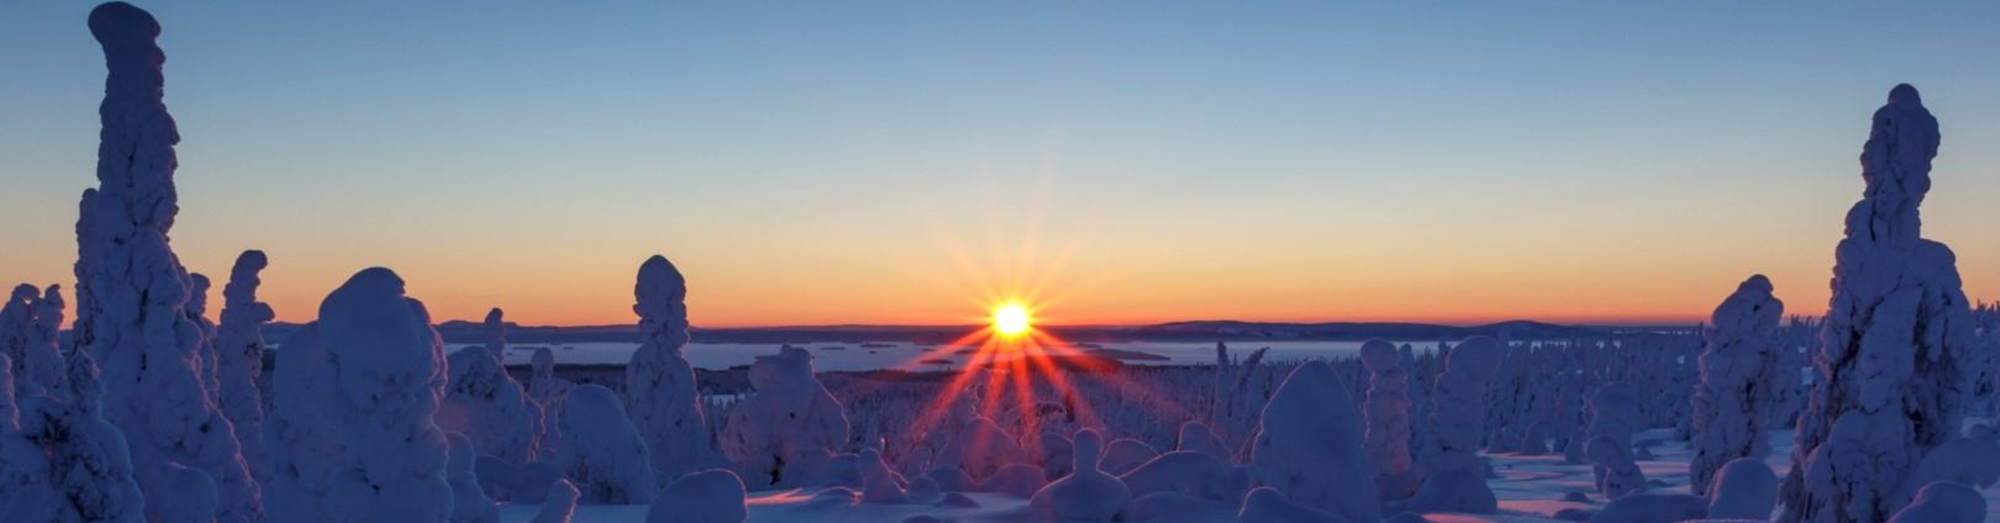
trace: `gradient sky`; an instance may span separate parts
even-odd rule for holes
[[[666,254],[690,277],[693,321],[704,326],[975,321],[990,296],[1027,293],[1051,322],[1100,323],[1190,319],[1649,322],[1699,319],[1751,272],[1768,273],[1793,313],[1822,313],[1842,215],[1862,191],[1857,158],[1872,113],[1896,82],[1916,84],[1941,122],[1944,140],[1925,214],[1927,235],[1953,245],[1974,299],[2000,297],[2000,1],[1923,3],[1616,2],[1432,3],[927,2],[329,3],[139,1],[164,23],[168,105],[181,125],[180,213],[172,244],[192,270],[220,276],[242,248],[268,251],[265,294],[283,320],[311,320],[323,295],[361,267],[392,266],[439,318],[475,318],[496,304],[525,324],[629,323],[633,274],[648,254]],[[90,2],[0,2],[0,281],[69,282],[77,197],[93,180],[103,60],[84,23]]]

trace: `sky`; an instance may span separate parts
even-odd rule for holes
[[[950,324],[978,321],[997,299],[1021,297],[1048,323],[1134,323],[1195,319],[1481,322],[1516,318],[1589,323],[1696,322],[1749,274],[1769,274],[1791,314],[1822,314],[1843,215],[1862,190],[1857,159],[1872,113],[1899,81],[1920,87],[1944,135],[1925,212],[1926,235],[1952,245],[1974,300],[2000,297],[2000,3],[1738,2],[898,2],[137,2],[163,22],[168,106],[180,125],[179,214],[171,243],[190,270],[221,277],[244,248],[269,253],[263,296],[285,321],[310,321],[325,294],[363,267],[393,267],[438,318],[477,318],[496,305],[522,324],[629,324],[634,275],[646,256],[665,254],[689,277],[691,319],[707,327],[861,323]],[[103,60],[84,23],[91,2],[0,2],[0,282],[69,283],[78,196],[93,180]]]

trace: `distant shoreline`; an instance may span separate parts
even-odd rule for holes
[[[1395,322],[1272,323],[1218,320],[1177,322],[1134,326],[1055,326],[1042,329],[1049,335],[1074,343],[1161,341],[1240,342],[1275,341],[1361,341],[1373,338],[1453,341],[1473,336],[1490,336],[1507,339],[1574,339],[1637,332],[1687,333],[1696,329],[1691,325],[1627,326],[1570,325],[1521,320],[1466,326]],[[839,325],[833,326],[765,327],[691,329],[691,343],[793,344],[899,342],[932,345],[952,343],[981,330],[979,326],[917,326]],[[635,325],[561,327],[508,325],[506,336],[511,344],[552,344],[638,341],[638,333]],[[447,343],[481,343],[484,339],[484,326],[475,322],[447,321],[436,328]],[[278,344],[299,325],[275,322],[265,327],[265,339]]]

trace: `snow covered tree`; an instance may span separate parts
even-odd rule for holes
[[[1361,360],[1370,372],[1369,388],[1363,412],[1366,417],[1365,443],[1374,467],[1374,475],[1378,488],[1387,499],[1403,499],[1414,493],[1416,486],[1411,453],[1409,378],[1403,367],[1403,356],[1392,343],[1380,339],[1369,339],[1360,348]]]
[[[1638,466],[1633,456],[1631,444],[1612,435],[1598,435],[1585,442],[1585,452],[1592,463],[1596,489],[1610,498],[1618,498],[1644,490],[1646,484],[1643,472]]]
[[[784,487],[812,484],[830,458],[848,441],[849,425],[842,406],[813,374],[810,353],[798,347],[784,346],[777,355],[756,356],[747,376],[756,394],[734,406],[720,435],[722,450],[738,469],[748,485],[754,488]]]
[[[560,421],[566,441],[560,448],[560,467],[563,473],[581,492],[581,500],[586,503],[628,505],[646,504],[652,501],[656,483],[646,444],[626,415],[622,402],[614,392],[598,385],[583,385],[569,393]]]
[[[327,297],[319,308],[319,321],[302,328],[282,344],[274,378],[274,407],[266,421],[267,446],[272,464],[270,513],[273,520],[292,522],[395,521],[444,523],[452,512],[451,487],[447,481],[448,441],[433,421],[442,398],[445,379],[442,344],[422,303],[404,295],[404,282],[389,269],[370,268],[356,274]]]
[[[1074,435],[1074,456],[1073,471],[1068,475],[1046,485],[1031,497],[1030,505],[1036,521],[1053,522],[1110,522],[1124,509],[1131,499],[1130,492],[1123,482],[1099,469],[1097,465],[1102,452],[1103,438],[1096,430],[1084,429]]]
[[[336,392],[335,374],[320,338],[318,322],[302,326],[281,342],[271,380],[273,402],[263,425],[268,464],[265,486],[266,513],[271,521],[325,523],[333,521],[325,498],[334,474],[343,467],[345,450],[339,433],[341,429],[328,403]]]
[[[0,371],[11,376],[25,376],[26,353],[28,349],[29,337],[33,327],[33,302],[40,296],[40,289],[30,285],[25,284],[17,286],[8,297],[4,304],[0,304],[0,356],[6,356],[11,363]],[[17,393],[11,386],[5,393],[11,396]]]
[[[1951,250],[1943,244],[1922,238],[1918,208],[1931,185],[1930,170],[1939,145],[1938,123],[1924,106],[1917,90],[1906,84],[1891,89],[1887,104],[1874,113],[1870,136],[1861,155],[1864,196],[1846,216],[1846,235],[1837,248],[1831,301],[1823,329],[1823,343],[1814,360],[1820,374],[1795,434],[1794,465],[1782,489],[1786,521],[1824,522],[1884,521],[1903,507],[1894,494],[1905,489],[1912,467],[1958,432],[1971,385],[1966,377],[1978,373],[1963,362],[1973,350],[1973,322]]]
[[[692,367],[682,355],[682,347],[690,340],[686,305],[687,285],[685,278],[666,258],[657,255],[645,260],[638,273],[633,310],[640,318],[641,345],[633,352],[625,369],[627,393],[634,424],[645,438],[652,453],[652,467],[665,477],[675,478],[697,471],[722,465],[721,457],[714,448],[703,410]]]
[[[1362,446],[1362,423],[1344,381],[1324,362],[1312,361],[1298,367],[1284,380],[1266,406],[1255,437],[1250,464],[1251,477],[1260,485],[1273,487],[1298,504],[1340,514],[1347,521],[1378,521],[1381,517],[1381,497],[1374,481],[1375,473]]]
[[[461,433],[447,433],[449,448],[447,471],[447,481],[450,486],[453,508],[449,519],[450,523],[499,523],[498,507],[488,497],[479,483],[475,473],[476,455],[473,442]]]
[[[1444,360],[1444,368],[1437,378],[1434,387],[1430,411],[1430,429],[1433,433],[1420,453],[1421,464],[1426,474],[1416,494],[1398,506],[1401,510],[1488,513],[1497,510],[1497,500],[1485,481],[1487,471],[1478,454],[1486,405],[1486,392],[1503,356],[1500,345],[1490,337],[1476,336],[1464,340],[1450,349]]]
[[[1699,359],[1701,381],[1693,400],[1694,417],[1692,423],[1694,455],[1690,464],[1692,491],[1707,492],[1712,477],[1726,464],[1738,458],[1762,458],[1770,451],[1764,437],[1770,417],[1769,410],[1777,396],[1768,385],[1780,377],[1774,376],[1777,356],[1773,333],[1783,315],[1783,303],[1772,296],[1773,286],[1763,275],[1755,275],[1740,284],[1737,290],[1717,307],[1703,333],[1705,348]]]
[[[20,398],[57,390],[62,386],[65,364],[59,348],[58,335],[63,318],[64,301],[61,295],[60,286],[52,285],[45,290],[24,284],[14,289],[6,303],[0,305],[0,354],[9,357],[13,364],[0,370],[11,373],[15,384],[10,392]]]
[[[540,423],[537,438],[539,448],[536,459],[553,460],[558,453],[557,449],[563,440],[559,421],[564,399],[574,385],[554,374],[555,363],[553,351],[546,347],[538,347],[531,357],[531,376],[526,390],[530,401],[540,409]]]
[[[20,430],[0,434],[0,478],[4,478],[6,504],[0,511],[6,521],[46,521],[54,523],[146,523],[145,500],[135,479],[127,443],[120,431],[101,417],[102,386],[94,360],[84,351],[69,358],[65,381],[70,390],[63,394],[40,394],[21,399]]]
[[[217,326],[207,318],[207,296],[211,287],[211,282],[205,275],[198,273],[189,273],[189,297],[184,306],[184,311],[189,321],[195,325],[199,338],[195,351],[197,367],[196,371],[209,397],[219,405],[220,390],[216,373],[217,365],[214,343]]]
[[[230,279],[223,289],[224,304],[213,347],[217,358],[216,372],[220,393],[216,398],[223,413],[233,425],[245,460],[253,476],[261,484],[269,477],[268,462],[263,443],[264,405],[258,381],[262,373],[265,344],[261,332],[262,327],[276,316],[268,304],[258,301],[256,293],[261,283],[259,274],[269,263],[262,251],[250,250],[239,255],[233,266]]]
[[[261,520],[260,492],[241,456],[232,426],[217,408],[202,365],[201,330],[186,312],[193,290],[189,275],[169,247],[168,234],[177,211],[174,183],[176,128],[162,101],[164,55],[155,42],[161,27],[149,13],[120,1],[100,5],[91,12],[88,25],[104,51],[108,73],[102,105],[97,188],[85,191],[78,225],[80,302],[76,340],[101,362],[105,386],[104,417],[124,433],[137,479],[146,490],[166,492],[179,477],[171,463],[205,472],[218,483],[218,522],[235,523]],[[149,498],[148,512],[159,519],[178,515],[161,513],[160,500]]]
[[[447,384],[446,410],[449,415],[440,417],[440,427],[444,430],[466,434],[479,454],[489,455],[511,464],[518,464],[533,460],[537,454],[537,441],[540,431],[536,423],[538,406],[527,400],[520,386],[492,354],[495,335],[490,334],[501,325],[496,321],[488,323],[489,345],[465,347],[448,357],[449,377]],[[494,308],[488,317],[497,320],[501,311]],[[500,341],[499,350],[504,351],[504,341]]]

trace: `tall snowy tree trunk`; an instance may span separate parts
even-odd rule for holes
[[[1703,334],[1706,349],[1698,358],[1701,382],[1693,401],[1694,416],[1692,421],[1694,456],[1690,464],[1693,492],[1707,492],[1712,478],[1726,463],[1739,458],[1763,458],[1770,450],[1763,437],[1770,417],[1769,411],[1780,393],[1771,380],[1771,370],[1778,362],[1773,331],[1783,314],[1783,303],[1772,296],[1773,288],[1767,277],[1756,275],[1741,283],[1736,291],[1716,308]]]
[[[201,367],[200,328],[185,314],[192,292],[191,279],[170,248],[168,237],[177,209],[174,183],[176,128],[163,103],[163,54],[155,43],[161,27],[149,13],[127,4],[113,1],[92,10],[88,25],[103,49],[107,64],[106,94],[100,107],[101,124],[97,188],[84,192],[79,221],[79,307],[77,340],[101,361],[105,386],[104,417],[123,431],[140,485],[148,491],[167,492],[186,475],[175,464],[207,474],[218,484],[217,521],[229,523],[261,520],[260,492],[240,454],[233,427],[216,406]],[[148,512],[158,518],[192,516],[160,513],[164,505],[149,497]]]
[[[1938,126],[1914,87],[1899,85],[1890,92],[1888,103],[1874,114],[1870,137],[1861,156],[1864,197],[1846,216],[1846,236],[1837,247],[1831,301],[1822,332],[1823,345],[1813,359],[1823,379],[1815,384],[1795,436],[1794,465],[1782,488],[1785,521],[1836,522],[1885,521],[1906,503],[1893,493],[1906,490],[1909,471],[1933,449],[1958,433],[1970,384],[1965,361],[1971,350],[1972,319],[1950,248],[1922,238],[1918,207],[1930,186],[1931,163],[1939,144]]]

